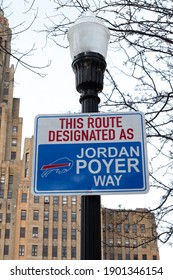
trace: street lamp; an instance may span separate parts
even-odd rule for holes
[[[103,87],[104,72],[106,68],[106,61],[105,61],[110,34],[108,28],[104,25],[103,21],[98,18],[91,12],[86,12],[75,22],[69,30],[67,36],[70,46],[70,50],[72,61],[72,66],[76,79],[76,89],[81,94],[80,98],[80,102],[82,106],[82,113],[98,112],[98,106],[100,99],[97,94],[102,91]],[[81,259],[86,260],[92,259],[94,260],[101,259],[101,232],[100,209],[100,196],[96,195],[92,195],[88,196],[82,196],[81,203]]]

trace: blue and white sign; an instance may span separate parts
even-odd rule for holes
[[[136,193],[145,193],[149,190],[146,146],[145,123],[143,112],[133,112],[131,113],[98,113],[84,114],[62,115],[40,115],[36,117],[35,122],[33,177],[32,182],[34,195],[73,195],[71,194],[87,195],[121,193],[119,194]]]

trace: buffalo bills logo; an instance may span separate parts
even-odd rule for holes
[[[41,173],[41,177],[47,177],[50,173],[54,171],[55,172],[59,175],[60,174],[66,173],[67,172],[71,169],[73,165],[73,161],[66,157],[62,157],[64,158],[61,158],[49,164],[45,165],[44,164],[41,168],[42,171],[43,169],[42,175]]]

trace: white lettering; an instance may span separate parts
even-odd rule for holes
[[[95,186],[97,186],[98,188],[99,185],[104,186],[112,185],[113,186],[118,186],[120,185],[120,181],[122,177],[122,175],[116,176],[117,175],[110,176],[112,175],[105,176],[107,175],[101,176],[96,176],[94,175],[93,177]]]
[[[89,161],[88,165],[88,169],[90,173],[95,174],[99,173],[101,171],[102,165],[101,167],[101,162],[98,160],[94,160],[94,159],[90,161]]]
[[[104,159],[101,161],[105,164],[106,168],[106,173],[109,174],[110,172],[110,166],[113,164],[111,163],[115,160],[112,159],[108,162]]]
[[[139,157],[140,155],[140,151],[139,146],[134,147],[132,146],[131,146],[127,148],[122,146],[120,150],[114,147],[102,147],[94,148],[90,147],[85,149],[86,148],[81,148],[80,151],[80,153],[75,157],[80,158],[86,157],[89,158],[96,158],[94,157],[101,158],[101,157],[108,158],[116,158],[114,157],[123,158],[132,157],[134,156]]]
[[[76,163],[76,174],[80,174],[80,170],[86,168],[87,164],[87,161],[83,160],[77,160]]]
[[[86,167],[90,173],[93,174],[97,174],[100,172],[108,174],[113,173],[117,174],[120,173],[131,173],[132,171],[139,172],[140,172],[139,165],[139,160],[136,158],[127,158],[123,159],[117,158],[116,159],[112,159],[108,160],[104,159],[93,159],[88,162],[86,160],[82,160],[82,159],[76,161],[76,174],[80,174],[82,170],[84,170]]]
[[[126,163],[125,159],[116,159],[115,164],[115,173],[126,173],[126,168],[125,163]]]
[[[140,172],[139,168],[137,167],[139,163],[139,160],[136,158],[128,158],[127,167],[128,165],[128,172],[131,173],[132,169],[133,168],[136,172]]]

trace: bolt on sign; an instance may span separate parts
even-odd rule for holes
[[[145,126],[145,121],[143,113],[139,112],[126,113],[91,113],[60,115],[38,115],[35,119],[34,147],[32,187],[34,195],[70,195],[75,194],[83,195],[110,194],[145,193],[149,190],[146,143]]]

